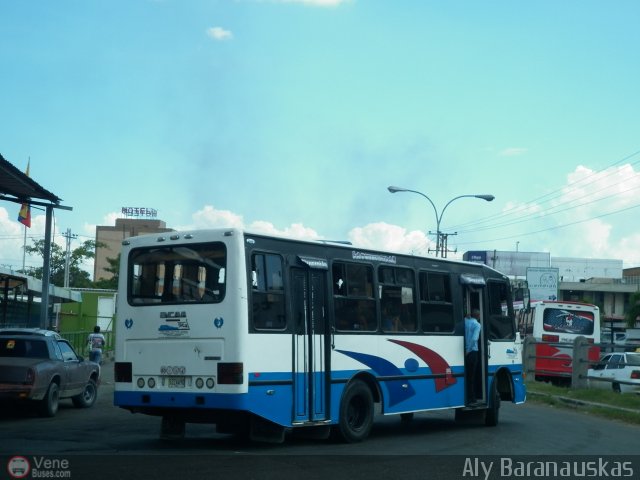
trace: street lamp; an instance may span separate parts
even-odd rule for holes
[[[389,186],[388,189],[390,193],[403,192],[409,192],[418,194],[426,198],[433,208],[436,219],[436,258],[438,255],[441,247],[440,240],[441,236],[440,225],[444,212],[449,205],[455,200],[466,197],[482,199],[489,202],[495,199],[494,195],[484,194],[471,195],[473,194],[456,196],[447,202],[439,215],[435,205],[429,197],[423,193],[418,191],[394,186]],[[444,250],[442,256],[446,258],[446,253]]]

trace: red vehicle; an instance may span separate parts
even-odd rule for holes
[[[570,384],[573,365],[573,341],[580,336],[585,337],[589,342],[595,344],[589,349],[588,360],[592,363],[598,363],[600,356],[600,315],[599,308],[595,305],[577,302],[545,301],[532,302],[529,311],[521,311],[517,314],[520,333],[523,337],[532,336],[536,341],[536,353],[535,376],[536,380],[549,381],[555,384]]]

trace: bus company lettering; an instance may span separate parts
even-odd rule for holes
[[[169,311],[169,312],[160,312],[160,318],[165,320],[165,324],[160,326],[158,330],[162,335],[169,336],[182,336],[188,333],[190,329],[186,312],[184,311]]]
[[[397,263],[396,256],[392,255],[378,254],[363,252],[356,251],[352,251],[352,259],[357,260],[376,261],[388,263],[395,264]]]
[[[161,319],[165,319],[168,321],[179,321],[179,319],[188,317],[185,311],[170,311],[168,312],[160,312],[160,317]]]

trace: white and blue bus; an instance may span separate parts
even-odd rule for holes
[[[282,441],[287,431],[307,428],[306,433],[321,437],[334,433],[348,442],[362,441],[370,434],[376,410],[385,415],[397,414],[408,420],[416,412],[454,408],[456,419],[474,418],[496,426],[501,400],[522,403],[526,395],[522,371],[521,346],[515,324],[509,279],[486,265],[360,249],[347,244],[281,238],[234,229],[217,229],[126,238],[122,246],[116,332],[115,405],[134,412],[162,417],[161,436],[171,437],[184,435],[186,423],[214,423],[218,432],[248,434],[255,440]],[[481,310],[480,371],[478,388],[482,393],[481,401],[472,405],[465,400],[465,383],[463,317],[474,309]]]

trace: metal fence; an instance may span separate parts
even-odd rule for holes
[[[73,347],[78,354],[84,356],[88,356],[89,353],[87,347],[88,337],[94,330],[89,331],[60,332],[61,337],[65,338]],[[114,337],[112,331],[101,331],[105,338],[105,346],[103,349],[103,359],[113,358],[114,349]]]
[[[588,388],[590,381],[635,385],[635,382],[615,379],[589,376],[589,369],[602,364],[589,359],[589,350],[593,347],[599,347],[603,352],[617,350],[618,346],[610,343],[602,344],[591,344],[586,337],[579,336],[571,343],[548,342],[538,341],[531,337],[526,337],[523,344],[523,368],[525,375],[559,380],[557,383],[563,383],[574,388]],[[558,369],[543,369],[538,366],[538,360],[546,360],[550,362],[567,360],[556,356],[538,355],[538,345],[543,345],[567,349],[571,349],[571,367],[562,371]]]

